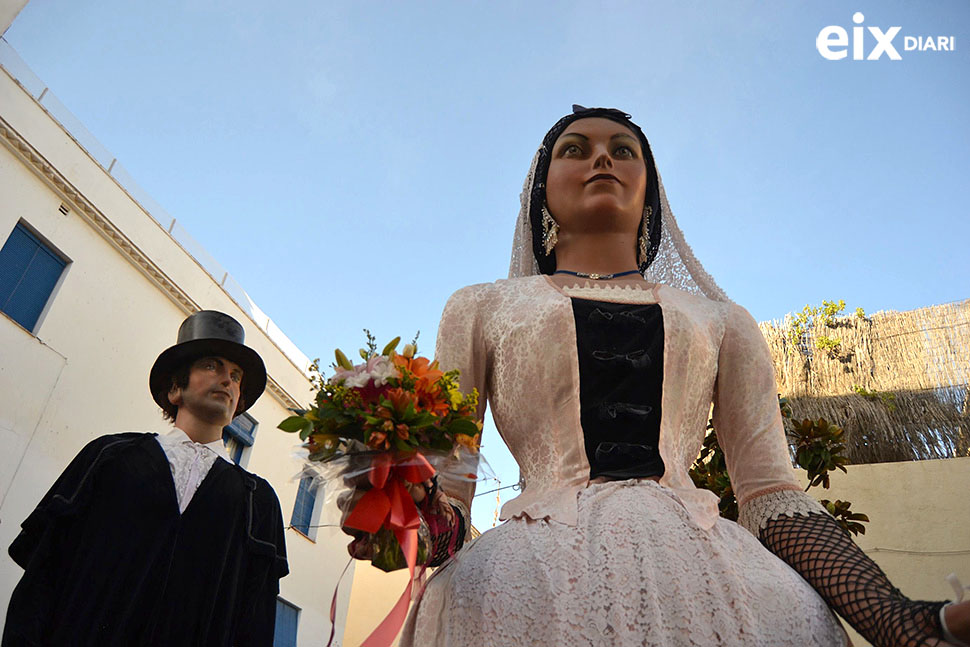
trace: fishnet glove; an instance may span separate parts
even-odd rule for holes
[[[885,573],[856,545],[832,517],[822,514],[783,516],[767,521],[759,534],[763,544],[805,578],[830,606],[851,624],[859,633],[876,647],[933,647],[943,645],[939,611],[946,602],[927,602],[910,600],[893,587]]]
[[[433,567],[441,565],[450,557],[462,547],[466,529],[466,525],[463,513],[457,506],[450,506],[454,513],[453,521],[449,522],[440,515],[428,520],[431,531],[432,544],[431,555],[427,565]]]
[[[439,488],[437,476],[426,484],[426,495],[421,503],[421,511],[428,526],[431,538],[431,550],[426,565],[430,567],[440,566],[450,557],[462,547],[467,527],[466,514],[461,505],[454,505],[447,495]]]

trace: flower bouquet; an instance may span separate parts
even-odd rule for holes
[[[278,427],[286,432],[298,432],[308,451],[309,463],[327,484],[328,499],[338,494],[346,513],[341,526],[359,531],[370,547],[372,564],[386,571],[407,567],[413,572],[415,565],[427,562],[429,551],[427,523],[412,499],[411,490],[428,482],[437,473],[458,481],[477,481],[481,424],[476,418],[478,391],[462,394],[458,387],[459,371],[441,371],[436,362],[416,355],[416,340],[397,353],[398,336],[378,352],[373,336],[366,329],[367,347],[359,352],[364,361],[356,366],[337,348],[333,375],[325,380],[315,364],[314,386],[317,392],[312,407],[284,420]],[[331,487],[342,480],[343,488]]]

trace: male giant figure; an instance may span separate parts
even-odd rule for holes
[[[265,388],[266,374],[261,357],[244,343],[242,326],[226,314],[204,310],[188,317],[180,327],[177,343],[158,356],[149,379],[152,396],[175,426],[167,435],[131,432],[100,436],[82,449],[22,525],[22,531],[9,548],[10,556],[26,570],[8,606],[2,645],[199,646],[272,646],[279,579],[287,573],[282,517],[277,496],[268,482],[231,463],[222,442],[223,427],[253,404]]]

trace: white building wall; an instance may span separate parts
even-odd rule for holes
[[[310,384],[303,372],[172,237],[136,203],[4,69],[0,73],[0,246],[19,220],[25,222],[71,261],[33,334],[0,313],[0,557],[0,610],[5,610],[11,592],[22,572],[5,553],[21,523],[82,445],[99,435],[127,430],[165,431],[168,427],[148,391],[148,372],[158,352],[175,342],[178,326],[188,313],[200,308],[224,311],[244,324],[247,343],[258,351],[266,363],[271,385],[249,412],[259,423],[255,444],[243,461],[247,468],[267,479],[275,488],[288,524],[296,495],[299,464],[292,456],[297,438],[276,429],[276,424],[288,415],[287,408],[310,400]],[[339,530],[320,528],[313,543],[292,529],[286,535],[291,574],[281,581],[281,597],[300,608],[299,644],[319,644],[330,632],[329,614],[330,596],[346,560],[346,538]],[[353,571],[338,598],[337,638],[342,636]],[[57,209],[62,203],[71,209],[66,216]]]
[[[28,0],[0,0],[0,34],[5,32],[15,18],[27,3]]]

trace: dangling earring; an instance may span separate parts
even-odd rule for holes
[[[544,203],[541,209],[543,232],[542,240],[546,256],[549,256],[558,241],[558,233],[559,227],[548,210],[547,206]]]
[[[650,218],[653,212],[651,206],[647,205],[644,209],[641,226],[641,232],[638,243],[638,264],[642,266],[647,261],[649,246],[649,234]]]

